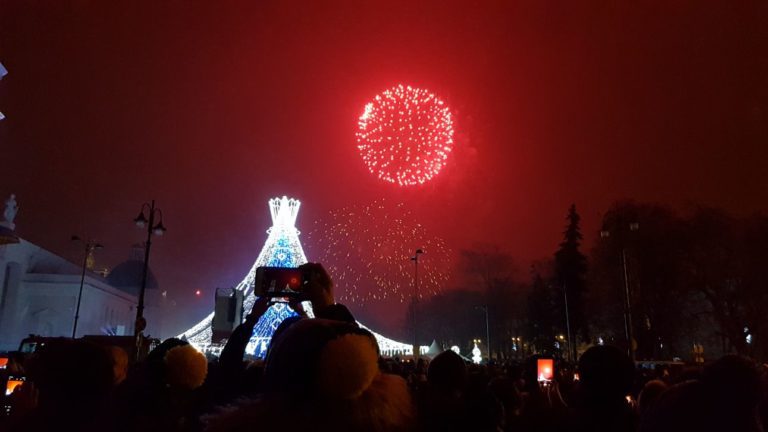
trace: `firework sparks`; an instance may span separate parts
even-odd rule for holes
[[[312,256],[325,265],[334,280],[336,297],[342,302],[363,305],[385,301],[408,302],[413,294],[414,266],[410,258],[418,247],[427,253],[419,261],[419,298],[435,295],[444,287],[450,275],[451,263],[451,252],[441,238],[430,236],[425,228],[417,222],[410,211],[406,210],[402,203],[393,205],[382,199],[363,206],[350,206],[331,212],[323,219],[316,221],[312,231],[307,234],[306,246]]]
[[[453,147],[453,125],[451,113],[445,103],[429,91],[408,86],[399,85],[377,95],[372,102],[365,105],[364,110],[359,119],[357,137],[358,148],[362,157],[370,172],[385,181],[403,186],[419,185],[431,180],[443,167]]]

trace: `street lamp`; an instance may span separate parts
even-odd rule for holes
[[[485,315],[486,338],[486,342],[488,354],[488,358],[490,362],[491,356],[491,352],[492,352],[490,343],[489,320],[489,311],[487,305],[479,305],[474,308],[483,310]]]
[[[516,337],[512,337],[512,348],[516,355],[514,356],[517,358],[522,358],[524,354],[522,351],[522,338],[518,336]]]
[[[577,349],[571,330],[570,318],[568,298],[567,291],[567,285],[564,281],[563,286],[563,290],[565,311],[566,327],[568,338],[568,350],[569,356],[572,362],[577,362]]]
[[[80,237],[73,235],[70,240],[81,242],[84,246],[84,255],[82,267],[81,277],[74,320],[72,334],[73,340],[76,336],[76,335],[82,296],[84,285],[84,280],[89,256],[93,253],[94,250],[103,248],[104,246],[91,240],[87,241],[83,241]]]
[[[628,352],[631,360],[634,362],[636,357],[633,333],[632,316],[631,293],[628,276],[628,270],[626,252],[626,245],[622,244],[621,254],[623,271],[624,291],[624,308],[625,334],[628,344]],[[639,223],[633,222],[628,224],[629,231],[634,232],[639,230]],[[600,232],[601,239],[610,237],[610,231],[604,230]]]
[[[137,347],[137,358],[139,356],[143,331],[146,327],[146,321],[143,315],[144,309],[144,303],[148,272],[148,268],[151,244],[152,235],[162,236],[167,230],[163,224],[163,214],[161,210],[155,207],[155,201],[153,200],[149,203],[144,203],[141,208],[139,215],[134,219],[134,223],[141,228],[147,227],[147,239],[145,245],[145,249],[141,287],[139,295],[134,331]],[[159,214],[159,222],[155,223],[155,219]],[[147,216],[145,216],[145,210],[147,210]]]
[[[424,253],[422,249],[418,248],[420,249],[416,249],[414,256],[410,258],[414,263],[414,284],[413,307],[413,322],[414,330],[413,328],[414,344],[414,358],[419,358],[420,352],[418,341],[418,327],[417,323],[418,317],[417,307],[418,303],[418,260],[420,255]]]

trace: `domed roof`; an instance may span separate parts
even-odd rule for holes
[[[116,266],[107,276],[107,280],[109,284],[121,290],[131,294],[138,295],[141,287],[143,271],[143,261],[129,259]],[[158,289],[158,283],[150,267],[147,276],[147,289]]]

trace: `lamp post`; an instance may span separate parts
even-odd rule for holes
[[[413,307],[413,322],[414,330],[413,328],[414,346],[414,358],[418,358],[420,354],[420,350],[418,342],[418,327],[417,323],[418,317],[418,313],[417,309],[418,303],[418,260],[420,255],[424,253],[422,249],[416,249],[414,256],[410,258],[414,263],[414,284]]]
[[[624,314],[625,334],[628,344],[628,353],[630,358],[634,363],[636,356],[634,341],[632,319],[631,290],[630,290],[628,270],[626,251],[626,245],[622,244],[621,256],[622,262],[622,268],[624,287]],[[634,232],[639,230],[639,223],[633,222],[628,224],[629,231]],[[601,239],[610,237],[610,231],[604,230],[600,232]]]
[[[485,318],[486,336],[486,342],[488,354],[488,358],[490,362],[492,352],[490,343],[489,320],[489,314],[488,305],[480,305],[475,308],[480,309],[484,311]]]
[[[522,338],[518,336],[514,337],[512,337],[513,345],[513,351],[515,351],[515,356],[518,360],[524,357]]]
[[[161,236],[167,231],[163,224],[163,214],[161,210],[155,207],[155,201],[153,200],[149,203],[144,203],[141,208],[139,215],[134,219],[134,223],[139,227],[144,228],[146,225],[147,231],[147,239],[145,245],[145,250],[141,286],[139,296],[134,331],[137,347],[137,358],[139,357],[141,342],[143,335],[143,331],[146,327],[146,321],[143,315],[144,309],[144,303],[148,272],[149,259],[150,255],[151,241],[153,235]],[[159,214],[159,222],[155,223],[155,219]],[[147,210],[147,216],[145,216],[145,210]]]
[[[94,250],[103,248],[104,246],[91,240],[86,242],[74,234],[71,238],[72,241],[77,241],[83,243],[84,247],[84,256],[82,265],[81,278],[78,294],[74,320],[72,334],[73,340],[76,336],[77,328],[84,284],[84,280],[87,266],[88,258]]]
[[[567,290],[567,284],[563,282],[563,289],[565,312],[566,326],[568,341],[568,351],[571,362],[577,362],[577,348],[571,330],[569,308]]]

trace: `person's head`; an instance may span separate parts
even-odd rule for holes
[[[338,344],[339,339],[348,343],[343,347],[359,356],[337,359],[342,362],[357,361],[352,367],[359,371],[368,368],[368,361],[371,357],[377,361],[378,355],[376,342],[371,333],[353,324],[321,319],[303,320],[294,321],[291,325],[283,327],[281,332],[272,339],[266,360],[264,374],[267,393],[280,393],[293,397],[312,397],[323,390],[317,386],[319,377],[321,360],[330,352],[339,353]],[[324,372],[336,373],[329,365],[324,365],[330,368]]]
[[[165,375],[165,381],[172,389],[188,390],[192,390],[201,386],[204,382],[207,375],[208,363],[205,356],[190,344],[177,346],[168,350],[164,357]]]
[[[580,388],[584,391],[584,396],[593,401],[617,401],[623,399],[631,390],[634,378],[634,364],[625,353],[613,346],[604,345],[590,347],[579,359]]]
[[[503,404],[506,416],[510,417],[519,415],[522,404],[522,398],[514,380],[506,376],[500,376],[492,379],[489,383],[489,388],[492,394]]]
[[[102,347],[86,341],[78,340],[61,339],[50,341],[37,351],[34,359],[30,362],[29,377],[39,391],[39,405],[41,409],[72,413],[93,408],[104,400],[111,389],[114,381],[112,360],[109,353]]]
[[[704,367],[701,381],[717,408],[723,412],[736,417],[752,415],[759,401],[760,395],[760,373],[755,362],[748,358],[735,355],[727,355]]]
[[[128,360],[128,356],[125,350],[117,346],[110,346],[108,349],[113,365],[113,381],[115,385],[119,384],[124,381],[127,375],[129,362]]]
[[[168,338],[162,342],[157,346],[148,354],[146,358],[146,362],[151,363],[161,363],[168,351],[175,347],[180,346],[188,345],[188,342],[178,338]]]
[[[638,408],[641,415],[649,410],[658,399],[664,391],[668,388],[667,384],[663,381],[656,379],[647,382],[643,387],[638,396]]]
[[[381,373],[378,364],[378,348],[375,338],[370,332],[350,323],[319,319],[305,319],[295,323],[283,331],[281,335],[273,341],[264,369],[265,399],[281,401],[278,409],[288,409],[295,413],[296,421],[311,424],[320,429],[357,430],[397,430],[413,420],[412,406],[406,383],[402,378]],[[278,410],[274,415],[281,415]]]
[[[431,388],[444,393],[463,392],[467,384],[467,368],[465,362],[459,355],[449,349],[437,355],[430,363],[427,373],[427,381]]]
[[[201,385],[207,375],[207,358],[187,342],[176,338],[168,338],[149,353],[145,361],[148,373],[147,377],[153,385],[163,387],[169,385],[174,388],[191,390]]]
[[[665,432],[722,430],[720,429],[711,429],[711,413],[706,404],[705,393],[700,382],[694,380],[673,385],[660,393],[652,404],[647,404],[641,413],[640,432]]]

